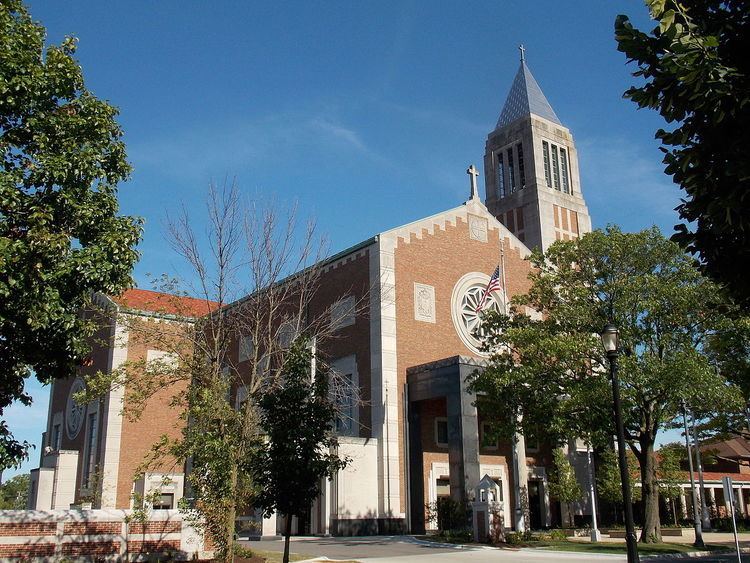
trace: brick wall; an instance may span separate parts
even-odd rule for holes
[[[0,522],[0,536],[45,536],[50,535],[54,536],[57,532],[57,524],[54,522],[4,522]]]
[[[477,355],[466,347],[456,332],[451,316],[451,295],[458,280],[468,272],[481,272],[489,276],[498,265],[500,258],[500,239],[498,231],[490,225],[486,243],[470,238],[467,221],[459,218],[454,225],[446,224],[444,228],[435,228],[433,235],[423,230],[421,236],[411,236],[408,240],[400,239],[395,252],[397,340],[398,384],[400,389],[405,385],[407,368],[456,355]],[[504,237],[505,270],[508,298],[527,291],[530,285],[527,277],[532,268],[509,237]],[[435,323],[422,322],[414,319],[414,282],[432,285],[435,289]],[[399,433],[400,462],[404,476],[404,435]],[[402,495],[402,509],[405,509],[405,479],[401,481]],[[399,403],[399,427],[403,428],[403,405]],[[432,442],[426,428],[424,438]],[[429,471],[426,458],[425,472]]]
[[[187,380],[181,380],[156,392],[148,399],[137,420],[124,416],[122,421],[116,507],[123,509],[130,508],[134,481],[155,444],[165,435],[173,439],[179,438],[184,423],[181,417],[182,407],[174,403],[176,398],[184,395],[187,389]],[[129,329],[127,357],[128,362],[138,362],[146,359],[148,350],[162,350],[167,347],[164,339],[184,337],[184,331],[192,329],[182,323],[168,323],[157,320],[131,317],[127,322]],[[170,473],[183,473],[184,467],[182,462],[161,454],[156,461],[149,463],[146,471]],[[127,413],[128,406],[127,399],[124,407]]]
[[[129,553],[171,553],[185,559],[204,557],[212,555],[204,547],[203,537],[189,524],[184,522],[178,510],[153,511],[145,525],[127,521],[133,511],[119,510],[95,510],[87,511],[57,510],[53,511],[0,511],[0,560],[5,561],[25,560],[29,558],[48,558],[58,560],[64,557],[123,557]]]

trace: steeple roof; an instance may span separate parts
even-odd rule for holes
[[[522,117],[533,114],[558,124],[562,125],[560,121],[530,71],[523,58],[495,128],[500,128]]]

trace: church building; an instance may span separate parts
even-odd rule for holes
[[[339,453],[353,461],[325,486],[308,519],[297,522],[299,533],[348,535],[420,532],[435,525],[426,519],[425,506],[448,494],[457,501],[470,500],[474,486],[487,474],[499,484],[504,522],[508,529],[541,528],[560,523],[560,510],[549,497],[546,477],[552,454],[548,444],[521,436],[493,442],[485,434],[485,424],[474,405],[475,397],[466,390],[465,376],[482,367],[480,302],[495,271],[497,288],[482,306],[505,310],[510,299],[529,290],[530,263],[526,259],[533,248],[547,249],[555,240],[572,240],[591,230],[591,221],[582,193],[576,150],[572,135],[554,112],[523,58],[494,129],[487,136],[484,158],[485,201],[480,198],[477,169],[468,167],[467,200],[453,208],[377,234],[326,260],[313,308],[335,322],[336,337],[323,351],[332,368],[359,390],[359,400],[347,403],[346,423],[339,425]],[[122,460],[152,436],[116,417],[117,397],[111,396],[99,409],[101,420],[95,434],[88,430],[92,406],[74,415],[69,406],[71,383],[54,383],[45,444],[50,458],[37,473],[33,506],[55,507],[52,497],[62,481],[73,483],[64,503],[81,497],[86,468],[100,463],[114,489],[101,497],[102,508],[130,508],[130,489],[149,487],[126,473],[133,468]],[[150,427],[179,424],[161,404],[153,409]],[[237,369],[247,369],[240,337],[231,351]],[[588,490],[589,474],[584,463],[573,460],[584,490]],[[183,481],[184,467],[164,468],[178,488]],[[263,521],[263,535],[275,535],[281,524],[273,518]],[[119,358],[115,340],[101,355],[111,364]],[[150,314],[131,299],[127,305],[128,314]],[[71,439],[71,415],[85,428]],[[588,497],[574,510],[581,515],[590,514]],[[158,357],[160,352],[143,345],[136,353]],[[181,492],[172,490],[163,502],[172,506]],[[585,455],[570,448],[569,456],[584,459]]]

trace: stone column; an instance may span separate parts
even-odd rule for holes
[[[266,517],[262,517],[262,522],[261,537],[272,537],[277,536],[277,513],[275,512],[270,516]]]
[[[680,487],[679,504],[681,517],[684,519],[688,518],[688,508],[686,496],[685,487]]]
[[[737,506],[738,510],[740,516],[745,517],[746,515],[746,510],[743,502],[742,501],[742,491],[741,487],[737,487],[732,490],[735,496],[733,500],[735,502],[735,506]]]
[[[718,508],[716,502],[715,496],[714,487],[707,487],[703,490],[705,490],[707,496],[705,497],[708,499],[708,503],[714,510],[716,515],[718,516]]]
[[[422,420],[421,413],[421,402],[416,401],[408,403],[408,432],[409,446],[408,450],[409,460],[410,505],[410,532],[414,534],[420,534],[425,532],[425,525],[424,504],[430,501],[430,497],[425,497],[424,484],[424,472],[423,451],[421,441]]]
[[[544,515],[544,525],[549,528],[552,524],[552,516],[550,504],[550,498],[547,478],[545,475],[545,479],[541,482],[541,486],[543,490],[542,499]]]
[[[320,532],[325,536],[330,536],[331,532],[330,528],[333,496],[332,495],[332,481],[324,477],[321,498],[322,505],[321,516],[322,520],[320,528]]]
[[[514,485],[514,514],[513,519],[516,531],[523,532],[526,530],[526,514],[528,510],[528,470],[526,464],[526,458],[525,439],[523,434],[517,433],[513,437],[512,454],[512,465]]]
[[[465,502],[471,500],[472,489],[479,483],[479,461],[478,426],[476,409],[472,404],[472,398],[468,394],[460,393],[451,393],[447,398],[449,466],[451,498],[459,502]]]

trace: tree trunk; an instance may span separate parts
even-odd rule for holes
[[[641,453],[640,457],[642,493],[643,511],[643,526],[640,541],[644,543],[662,542],[659,515],[659,492],[658,481],[656,471],[656,460],[653,441],[645,442],[641,442]]]
[[[234,495],[230,495],[229,504],[227,508],[225,537],[227,548],[225,559],[225,563],[233,563],[234,559],[234,540],[236,520],[236,501]],[[237,488],[237,483],[238,477],[236,464],[231,461],[233,464],[230,475],[231,490],[234,494]]]
[[[673,519],[675,527],[678,527],[678,522],[676,510],[676,505],[674,497],[673,499],[672,497],[671,502],[673,515]]]
[[[290,538],[292,525],[292,515],[287,515],[286,519],[285,542],[283,558],[283,563],[289,563]]]

